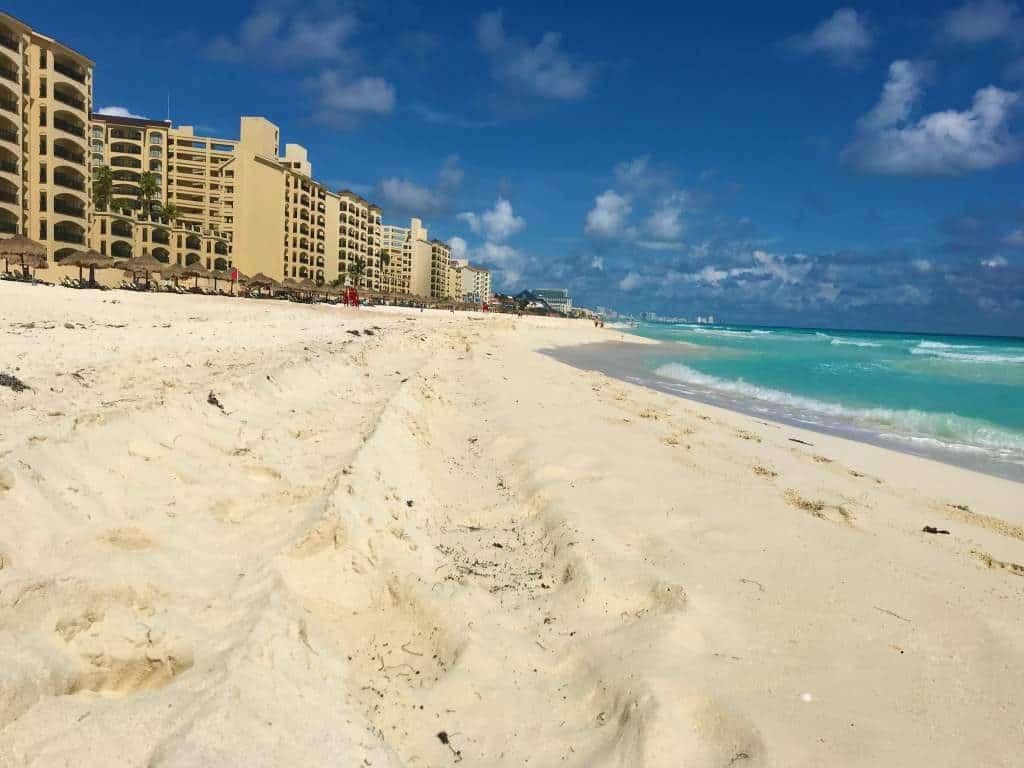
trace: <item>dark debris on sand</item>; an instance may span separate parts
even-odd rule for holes
[[[216,395],[211,391],[208,396],[207,400],[208,404],[210,404],[218,408],[223,412],[226,412],[223,406]]]
[[[17,377],[10,374],[0,373],[0,386],[9,388],[15,392],[20,392],[32,389]]]

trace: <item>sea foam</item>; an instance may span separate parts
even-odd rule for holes
[[[746,382],[741,379],[726,379],[703,373],[678,363],[670,363],[656,368],[655,373],[660,376],[746,401],[754,400],[769,404],[787,412],[787,416],[795,416],[790,411],[800,411],[806,416],[826,417],[852,423],[875,430],[890,431],[904,437],[935,439],[952,448],[979,448],[1004,455],[1024,455],[1024,435],[1004,430],[986,422],[949,413],[883,408],[858,408],[832,403]]]

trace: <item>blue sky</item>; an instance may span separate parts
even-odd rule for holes
[[[366,194],[384,206],[385,222],[401,223],[412,213],[470,258],[494,268],[498,288],[570,287],[578,303],[681,314],[712,313],[725,321],[1024,334],[1024,183],[1021,128],[1024,82],[1024,9],[1005,0],[959,3],[761,4],[722,2],[691,7],[638,1],[605,13],[599,6],[523,2],[505,5],[389,3],[210,3],[200,13],[125,4],[102,16],[89,4],[17,0],[7,10],[96,60],[95,106],[163,118],[170,92],[173,120],[224,136],[237,136],[239,114],[263,114],[281,125],[284,139],[308,146],[317,179]]]

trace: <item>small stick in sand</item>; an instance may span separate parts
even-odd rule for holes
[[[905,622],[910,623],[911,620],[892,611],[883,608],[878,606],[872,606],[877,610]]]

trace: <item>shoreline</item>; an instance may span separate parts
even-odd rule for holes
[[[846,439],[1019,483],[1024,483],[1024,465],[985,454],[982,449],[966,446],[961,450],[948,446],[937,439],[885,433],[879,430],[850,423],[831,423],[793,417],[766,406],[758,406],[755,401],[722,394],[706,388],[684,387],[680,382],[659,375],[639,362],[638,355],[626,355],[625,361],[617,342],[598,342],[574,348],[565,347],[542,351],[557,360],[580,370],[595,371],[666,394],[717,407],[758,419],[764,419],[796,428]],[[653,342],[664,346],[665,360],[674,360],[685,353],[686,348],[696,346],[683,342]],[[700,350],[706,354],[716,354],[714,350]]]
[[[331,307],[208,297],[0,287],[0,366],[32,389],[0,393],[0,761],[3,767],[368,764],[384,768],[461,763],[486,768],[563,765],[572,768],[830,765],[941,768],[972,764],[1011,768],[1024,748],[1019,693],[1024,687],[1024,617],[1006,608],[1024,601],[1024,518],[1018,484],[848,440],[789,428],[569,366],[540,351],[609,341],[609,333],[584,322],[513,316]]]

